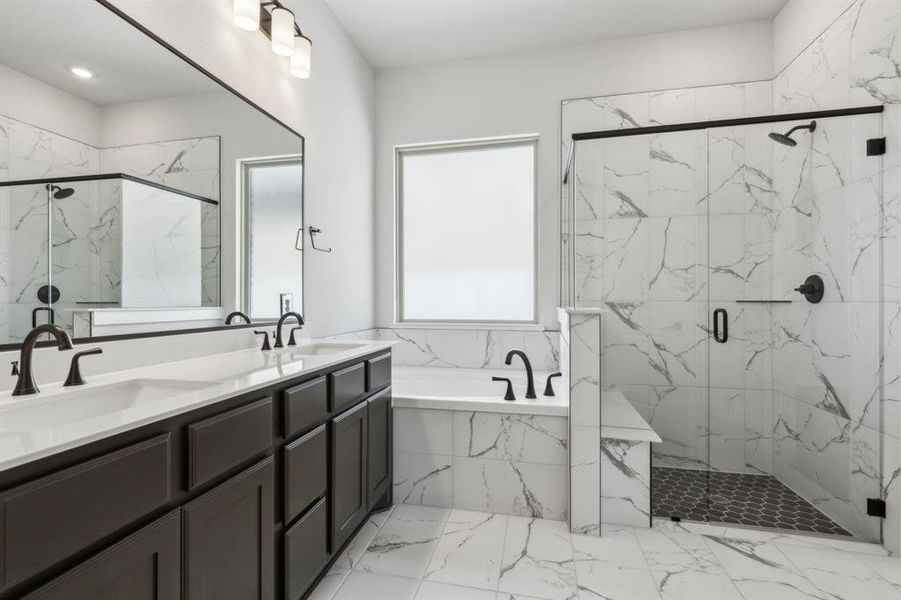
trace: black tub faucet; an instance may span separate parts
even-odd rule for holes
[[[513,356],[520,356],[523,361],[527,375],[527,391],[525,397],[528,399],[534,399],[537,397],[535,392],[533,372],[531,364],[527,356],[522,350],[515,349],[508,352],[504,361],[506,365],[511,365]]]
[[[50,334],[55,337],[59,351],[73,349],[72,341],[68,334],[61,326],[54,324],[43,324],[32,329],[25,338],[21,346],[19,375],[14,389],[12,393],[13,396],[28,395],[38,393],[39,389],[35,382],[32,367],[32,359],[34,348],[39,338],[44,334]]]
[[[295,318],[298,322],[299,326],[303,326],[305,324],[302,316],[296,312],[290,311],[283,314],[278,321],[274,346],[276,348],[280,348],[284,347],[282,340],[282,325],[290,318]]]
[[[246,324],[251,324],[251,320],[248,315],[240,311],[233,311],[226,317],[225,324],[230,325],[237,318],[243,319]]]

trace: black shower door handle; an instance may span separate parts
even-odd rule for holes
[[[719,308],[713,311],[713,336],[715,341],[719,343],[726,343],[728,339],[728,318],[726,310],[722,308]]]

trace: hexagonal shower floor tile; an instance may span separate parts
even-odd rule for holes
[[[824,534],[850,536],[848,532],[772,476],[745,474],[712,472],[666,467],[652,467],[652,512],[655,517],[679,517],[687,520],[719,522]]]

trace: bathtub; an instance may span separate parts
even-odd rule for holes
[[[543,395],[546,379],[550,372],[537,370],[534,374],[537,399],[525,399],[527,381],[524,369],[475,369],[395,366],[392,370],[392,386],[393,406],[400,408],[416,408],[567,417],[568,413],[568,394],[560,377],[553,380],[555,396],[547,397]],[[516,401],[507,401],[503,399],[506,388],[506,383],[491,381],[493,375],[512,379]]]

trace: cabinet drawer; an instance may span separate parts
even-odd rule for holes
[[[324,497],[303,517],[285,533],[285,585],[288,600],[297,600],[302,597],[318,575],[328,559],[327,544],[327,520],[326,501]]]
[[[327,442],[326,425],[321,426],[285,447],[284,467],[285,505],[285,523],[290,522],[314,501],[325,494],[327,487]]]
[[[372,392],[377,391],[389,386],[391,382],[391,354],[389,353],[366,361],[367,375],[367,391]]]
[[[105,455],[5,492],[0,497],[0,589],[4,589],[28,578],[115,532],[170,501],[171,497],[171,434],[165,434]]]
[[[174,600],[180,597],[181,580],[180,575],[180,527],[179,512],[175,511],[119,542],[26,596],[23,600],[108,600],[121,599]]]
[[[357,364],[335,372],[329,375],[331,404],[330,409],[332,413],[337,413],[363,399],[366,394],[365,362]]]
[[[321,377],[283,391],[284,418],[285,424],[285,436],[289,438],[321,423],[326,417],[328,413],[328,388],[326,377]]]
[[[188,490],[192,489],[218,476],[263,454],[272,446],[272,401],[268,398],[223,413],[188,426]]]

